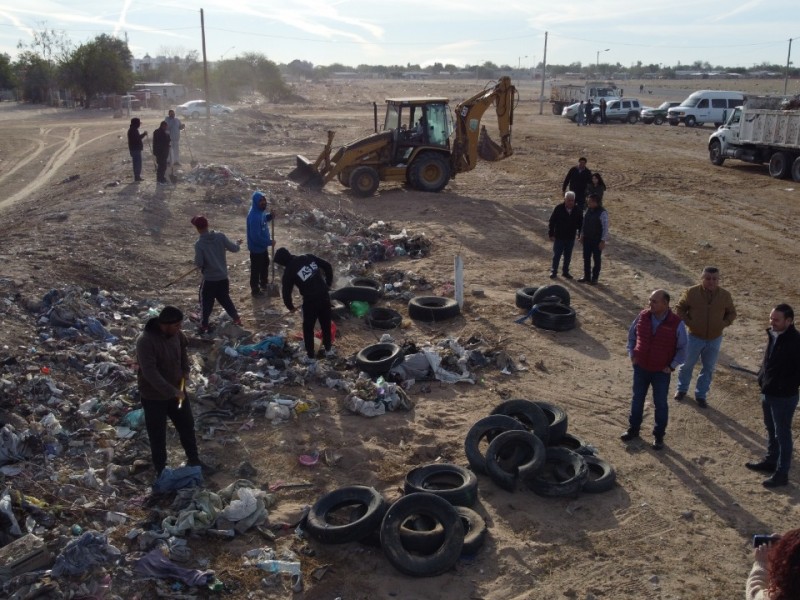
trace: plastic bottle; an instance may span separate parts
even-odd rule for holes
[[[296,561],[274,560],[263,561],[258,563],[258,567],[268,572],[277,573],[285,573],[295,575],[301,572],[301,563]]]

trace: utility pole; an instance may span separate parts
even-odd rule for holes
[[[210,128],[210,112],[208,74],[208,65],[207,61],[205,37],[204,22],[204,12],[202,8],[200,9],[201,23],[202,51],[203,55],[204,83],[204,94],[206,106],[206,124],[207,132]]]
[[[543,112],[544,95],[545,85],[546,66],[547,50],[547,46],[548,32],[545,32],[544,50],[542,64],[542,80],[540,94],[540,109],[539,114],[542,116]]]
[[[784,85],[784,95],[788,94],[787,93],[787,89],[789,73],[790,64],[791,64],[790,60],[791,54],[792,38],[790,38],[789,41],[787,60],[785,76]]]

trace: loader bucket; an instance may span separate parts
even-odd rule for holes
[[[483,160],[490,161],[498,161],[505,157],[501,146],[494,142],[489,136],[485,126],[481,126],[481,130],[478,143],[478,154]]]
[[[322,177],[312,162],[303,155],[296,155],[296,168],[287,175],[289,179],[298,183],[303,186],[314,187],[322,187],[324,182]]]

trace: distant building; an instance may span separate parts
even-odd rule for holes
[[[135,84],[134,88],[138,91],[148,90],[151,96],[158,96],[165,100],[174,101],[181,100],[186,97],[187,91],[184,85],[164,82],[166,83],[145,83]]]

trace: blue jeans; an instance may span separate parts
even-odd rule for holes
[[[657,437],[663,437],[668,423],[668,405],[667,401],[670,379],[670,374],[658,371],[648,371],[634,364],[633,369],[633,379],[631,409],[629,420],[629,427],[631,431],[639,432],[642,423],[644,404],[648,389],[652,386],[655,409],[655,423],[653,431],[653,435]]]
[[[688,340],[686,358],[684,364],[679,368],[677,390],[681,392],[687,392],[696,363],[700,358],[702,366],[696,382],[695,391],[695,397],[706,398],[711,384],[722,341],[722,336],[708,341],[688,333]]]
[[[553,253],[552,266],[551,270],[554,274],[558,272],[558,266],[563,253],[563,273],[569,273],[569,269],[575,240],[574,238],[569,240],[563,240],[555,239],[553,243]]]
[[[135,179],[141,178],[142,164],[142,150],[130,150],[130,154],[132,158],[133,172]]]
[[[798,403],[798,394],[788,397],[771,396],[762,394],[762,406],[764,421],[767,430],[768,438],[767,456],[765,460],[777,464],[776,473],[788,474],[792,456],[793,444],[791,427],[794,413]]]

